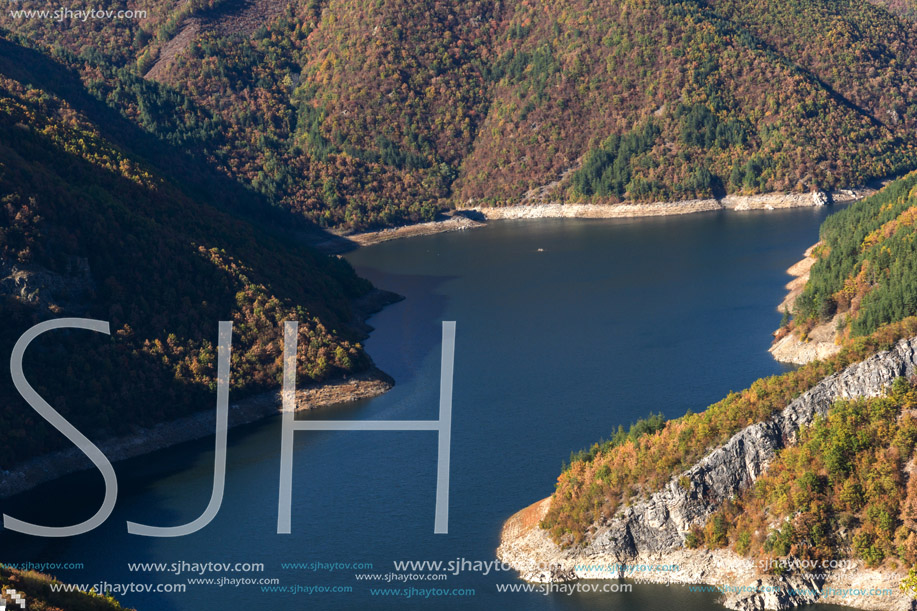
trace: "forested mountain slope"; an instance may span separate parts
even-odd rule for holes
[[[884,7],[891,12],[911,21],[917,21],[917,3],[913,0],[872,0],[874,4]]]
[[[94,440],[128,432],[196,411],[212,409],[215,384],[217,322],[234,321],[231,386],[234,399],[278,386],[282,367],[281,323],[285,318],[300,321],[299,377],[303,385],[365,368],[369,363],[351,323],[350,301],[371,289],[343,260],[320,255],[238,218],[255,205],[240,188],[202,189],[221,180],[195,171],[196,187],[184,184],[188,168],[178,150],[170,154],[177,171],[164,175],[155,168],[169,157],[169,147],[143,146],[144,132],[105,107],[77,109],[93,100],[68,71],[7,42],[2,42],[3,59],[0,63],[0,304],[4,321],[0,342],[8,354],[23,331],[42,319],[71,315],[110,321],[111,337],[84,331],[55,331],[39,337],[26,354],[26,376],[44,398]],[[66,441],[19,398],[8,376],[0,380],[0,426],[5,432],[0,461],[4,468],[62,445]],[[138,155],[134,148],[158,149],[156,162]],[[74,104],[50,91],[66,91]]]
[[[917,333],[917,253],[914,249],[914,230],[917,207],[917,173],[895,181],[876,194],[828,218],[821,230],[822,241],[806,288],[796,302],[795,326],[800,331],[839,310],[843,346],[837,355],[810,363],[785,374],[762,379],[699,412],[666,422],[654,415],[570,457],[549,500],[518,513],[508,524],[501,551],[519,567],[531,561],[575,563],[607,554],[624,563],[651,553],[679,554],[691,549],[728,550],[729,558],[753,561],[751,575],[782,587],[848,584],[858,570],[814,576],[796,568],[803,560],[809,566],[836,567],[839,560],[876,571],[890,588],[913,568],[903,588],[917,597],[917,480],[913,476],[917,430],[914,418],[917,390],[914,347]],[[708,572],[690,572],[676,579],[720,583],[727,571],[712,563]],[[726,597],[732,608],[764,608],[765,599],[751,601],[751,594]],[[824,594],[786,595],[780,603],[788,606],[820,600]],[[533,511],[542,517],[537,527],[530,522]],[[800,415],[804,406],[817,407],[809,416]],[[730,460],[742,464],[721,469]]]
[[[843,334],[857,336],[871,333],[881,325],[917,314],[917,246],[915,242],[917,219],[917,173],[912,173],[872,197],[858,203],[828,218],[821,229],[821,242],[815,253],[817,258],[804,291],[796,301],[792,326],[797,333],[803,334],[817,323],[836,317],[836,329]]]
[[[787,374],[759,380],[745,391],[734,393],[699,414],[692,414],[664,423],[655,417],[636,426],[631,435],[619,434],[573,456],[558,481],[558,489],[544,525],[560,541],[580,541],[587,537],[589,524],[614,513],[633,496],[657,489],[672,476],[747,425],[764,420],[826,376],[836,372],[876,350],[917,332],[917,253],[914,249],[915,219],[917,215],[917,172],[892,183],[876,194],[829,217],[821,228],[822,244],[803,294],[797,299],[795,324],[801,332],[817,318],[832,316],[839,307],[846,313],[841,326],[848,336],[839,355],[807,364]]]
[[[101,4],[149,11],[145,19],[59,23],[4,14],[0,23],[28,44],[55,54],[79,71],[86,85],[99,97],[154,134],[200,156],[227,175],[256,188],[275,204],[330,226],[354,229],[428,219],[445,206],[518,203],[529,189],[562,179],[549,196],[561,201],[662,200],[738,192],[823,189],[854,185],[917,167],[917,36],[913,24],[881,7],[853,0],[769,0],[753,3],[713,0],[512,1],[494,2],[294,0],[278,3],[219,1],[182,3],[139,0]],[[39,7],[37,0],[22,0],[21,8]]]

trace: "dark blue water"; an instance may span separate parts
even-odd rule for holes
[[[0,538],[5,561],[83,562],[84,570],[56,571],[62,581],[73,583],[119,583],[186,584],[189,575],[129,571],[127,562],[264,562],[265,573],[215,573],[204,577],[279,578],[282,585],[352,587],[352,593],[264,593],[260,585],[191,585],[185,593],[128,594],[119,598],[140,610],[417,608],[694,610],[715,608],[716,595],[693,593],[684,587],[636,585],[631,593],[558,595],[497,593],[496,583],[519,583],[514,573],[461,574],[442,581],[391,583],[358,581],[354,573],[392,573],[398,560],[492,561],[502,522],[514,512],[550,494],[562,463],[571,453],[654,411],[673,417],[698,410],[760,377],[785,370],[766,351],[781,315],[774,309],[784,295],[785,271],[816,238],[826,210],[805,209],[764,213],[717,213],[674,218],[596,221],[562,220],[496,222],[483,229],[385,243],[347,255],[362,276],[407,298],[370,319],[376,330],[365,344],[378,366],[396,378],[396,388],[382,397],[314,413],[318,419],[435,419],[438,415],[441,320],[457,320],[449,535],[433,535],[437,435],[430,432],[297,432],[294,471],[293,535],[276,535],[280,431],[278,418],[231,432],[226,496],[220,515],[202,532],[175,540],[128,536],[124,520],[159,525],[181,524],[196,518],[209,500],[212,472],[212,441],[197,442],[117,465],[122,488],[117,511],[102,529],[78,538],[51,542],[8,535]],[[37,523],[68,508],[73,522],[94,512],[99,497],[97,476],[91,473],[65,479],[3,504],[4,511]],[[473,588],[472,596],[402,599],[372,595],[369,587]],[[287,562],[372,563],[372,570],[282,570]]]

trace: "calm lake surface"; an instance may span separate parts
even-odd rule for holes
[[[125,520],[162,526],[186,523],[199,515],[209,500],[213,465],[212,440],[196,442],[116,465],[121,483],[119,503],[109,522],[89,535],[58,541],[0,535],[5,560],[85,564],[84,570],[54,571],[64,583],[182,584],[199,575],[129,571],[128,562],[265,563],[265,573],[208,573],[203,578],[279,578],[282,585],[353,587],[348,593],[264,593],[259,585],[190,585],[185,593],[131,593],[118,598],[139,610],[412,608],[697,610],[717,608],[715,595],[689,592],[687,588],[635,584],[632,593],[553,595],[496,592],[498,583],[519,583],[513,572],[450,575],[446,581],[371,582],[354,579],[356,573],[392,574],[394,560],[493,561],[502,522],[514,512],[550,494],[562,463],[571,453],[654,411],[675,418],[689,409],[697,411],[760,377],[785,371],[766,351],[781,315],[775,309],[785,293],[786,271],[815,240],[828,209],[806,209],[760,213],[716,213],[657,219],[503,221],[475,230],[384,243],[347,255],[357,271],[378,286],[407,296],[368,321],[376,328],[366,345],[377,365],[396,379],[397,386],[383,397],[313,413],[319,419],[435,419],[438,415],[441,320],[457,321],[449,535],[433,535],[437,434],[429,432],[301,432],[295,438],[293,535],[276,535],[280,428],[278,417],[230,432],[226,496],[219,516],[201,532],[178,539],[152,539],[127,535]],[[89,473],[64,479],[2,504],[2,511],[33,522],[49,521],[66,509],[70,524],[93,514],[101,497],[98,475]],[[471,588],[474,596],[409,599],[371,595],[370,588]],[[372,563],[369,570],[283,570],[282,563]]]

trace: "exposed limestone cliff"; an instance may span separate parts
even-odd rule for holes
[[[692,525],[700,525],[726,500],[753,483],[767,468],[778,450],[793,442],[801,426],[811,423],[817,415],[824,415],[837,399],[879,396],[896,377],[913,375],[917,369],[917,338],[912,338],[827,378],[789,404],[783,411],[766,421],[745,428],[686,471],[673,476],[663,489],[621,510],[609,520],[594,525],[586,545],[563,550],[537,525],[550,505],[548,498],[516,514],[506,522],[497,556],[520,571],[524,579],[537,582],[560,581],[581,578],[618,578],[627,574],[619,567],[648,562],[687,562],[684,573],[659,575],[657,580],[720,585],[750,585],[756,580],[782,587],[783,594],[766,596],[753,592],[729,594],[724,602],[731,609],[780,609],[817,600],[852,604],[865,609],[915,609],[910,598],[896,590],[901,575],[864,571],[831,571],[817,578],[811,576],[777,577],[757,575],[752,568],[737,572],[734,566],[725,567],[722,559],[742,560],[727,552],[711,555],[684,549],[685,536]],[[848,588],[865,580],[896,591],[895,596],[832,600],[814,592],[823,587]],[[596,572],[596,565],[616,568]],[[653,581],[654,575],[642,575]]]

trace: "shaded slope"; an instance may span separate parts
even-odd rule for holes
[[[93,439],[128,432],[135,426],[152,424],[212,405],[217,321],[235,321],[232,385],[235,397],[277,386],[280,373],[280,324],[283,319],[300,320],[300,374],[303,384],[367,367],[368,361],[349,326],[352,315],[348,301],[370,289],[342,260],[321,256],[234,218],[224,210],[245,210],[245,202],[234,199],[232,189],[202,195],[158,174],[152,165],[112,144],[92,122],[61,98],[0,75],[0,187],[3,209],[0,219],[0,260],[4,269],[2,343],[8,351],[25,328],[46,317],[74,314],[111,321],[112,340],[84,332],[50,334],[37,340],[27,355],[26,372],[40,393]],[[0,423],[9,435],[0,455],[4,467],[60,446],[62,439],[16,396],[8,378],[0,383],[3,400]]]

